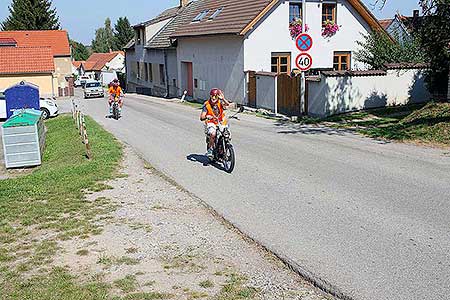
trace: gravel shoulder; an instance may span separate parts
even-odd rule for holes
[[[65,251],[55,261],[55,265],[69,267],[71,272],[84,278],[95,276],[114,286],[115,294],[122,296],[144,293],[177,299],[306,299],[310,300],[333,299],[311,285],[257,245],[241,236],[237,231],[225,224],[195,198],[164,178],[155,170],[141,159],[129,147],[125,147],[124,152],[123,173],[127,175],[107,183],[112,189],[90,193],[87,198],[89,202],[108,198],[117,209],[112,214],[101,219],[100,224],[104,229],[102,233],[85,239],[77,238],[73,240],[60,242]]]

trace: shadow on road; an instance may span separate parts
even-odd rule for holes
[[[209,160],[205,155],[195,154],[191,154],[186,157],[188,161],[197,162],[203,164],[203,166],[208,166],[209,164]]]
[[[219,170],[224,171],[226,171],[225,170],[222,165],[214,162],[212,163],[211,164],[209,160],[206,155],[200,154],[191,154],[186,157],[189,161],[201,163],[202,165],[206,167],[211,165],[212,166]]]

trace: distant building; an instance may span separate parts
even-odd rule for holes
[[[86,62],[81,63],[82,72],[85,74],[89,74],[95,79],[107,84],[114,79],[117,78],[117,73],[125,73],[125,53],[122,51],[115,51],[107,53],[94,53],[90,56]]]
[[[51,47],[4,47],[4,39],[0,39],[0,90],[5,89],[22,81],[32,83],[38,86],[41,97],[51,97],[55,94],[54,77],[55,67],[53,53]]]
[[[67,31],[61,30],[38,30],[36,31],[0,31],[0,40],[3,41],[0,47],[50,47],[54,62],[53,82],[54,90],[54,96],[66,96],[70,88],[72,77],[71,49],[70,49]]]
[[[397,13],[393,19],[388,19],[380,20],[380,23],[387,32],[397,41],[402,44],[406,41],[411,41],[413,33],[417,31],[423,21],[423,16],[420,16],[419,10],[414,10],[411,17],[398,14]]]

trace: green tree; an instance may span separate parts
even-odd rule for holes
[[[364,36],[364,41],[356,41],[360,48],[355,54],[355,59],[368,65],[373,69],[382,69],[386,63],[419,62],[423,62],[425,58],[420,49],[419,41],[415,38],[405,40],[403,44],[393,42],[385,32],[375,31]]]
[[[426,56],[426,61],[430,63],[430,70],[427,77],[429,88],[434,94],[440,96],[445,95],[448,87],[448,80],[450,64],[450,0],[419,0],[419,5],[421,6],[424,16],[419,24],[417,35],[419,39],[421,48]],[[387,1],[393,0],[377,0],[377,3],[383,7]]]
[[[70,44],[72,48],[72,55],[75,61],[83,61],[87,60],[90,55],[90,54],[86,46],[81,43],[77,42],[73,40],[70,40]]]
[[[122,50],[125,45],[134,37],[134,31],[130,24],[130,23],[127,17],[123,17],[125,18],[119,18],[116,23],[115,25],[114,42],[114,49],[117,50]]]
[[[95,38],[92,42],[92,48],[93,52],[100,53],[105,53],[109,52],[115,48],[114,45],[114,34],[111,25],[111,21],[108,17],[105,21],[105,26],[100,28],[96,30],[96,34]]]
[[[430,90],[436,95],[444,98],[448,90],[448,81],[450,62],[450,0],[432,0],[434,1],[429,1],[424,5],[422,5],[425,15],[419,31],[422,48],[424,49],[430,64],[431,70],[428,74],[428,82]]]
[[[9,8],[10,15],[7,18],[0,26],[2,30],[53,30],[60,29],[60,24],[56,9],[51,7],[51,0],[13,0]]]

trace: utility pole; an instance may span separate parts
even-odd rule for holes
[[[300,109],[300,114],[303,115],[305,111],[304,109],[305,103],[305,94],[306,88],[305,90],[306,84],[305,71],[302,71],[301,74],[301,86]],[[306,13],[306,0],[302,0],[302,33],[305,33],[306,27],[306,17],[305,19]]]

